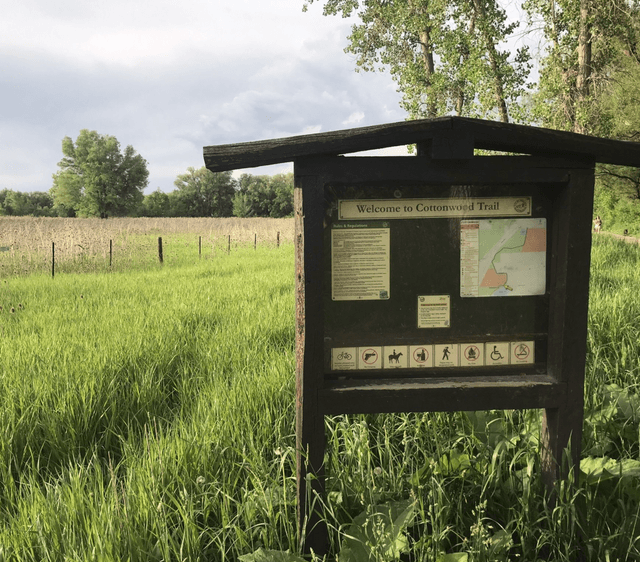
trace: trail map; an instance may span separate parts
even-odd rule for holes
[[[546,219],[537,219],[509,219],[461,220],[461,297],[516,296],[541,295],[546,292]]]

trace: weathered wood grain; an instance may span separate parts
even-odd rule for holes
[[[292,161],[309,156],[346,154],[363,151],[410,144],[420,144],[420,154],[436,159],[463,159],[473,157],[473,148],[544,156],[594,159],[598,162],[621,165],[640,166],[640,143],[604,139],[568,132],[513,124],[457,117],[441,118],[410,121],[274,139],[204,147],[204,160],[207,168],[213,172],[254,167]]]

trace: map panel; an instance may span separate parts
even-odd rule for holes
[[[543,295],[546,290],[546,218],[529,219],[519,219],[461,220],[461,297],[518,296]]]

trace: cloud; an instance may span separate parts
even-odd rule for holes
[[[64,136],[75,138],[83,127],[116,136],[123,147],[130,144],[148,161],[150,174],[149,190],[172,190],[175,177],[190,166],[201,167],[203,146],[243,142],[403,120],[404,116],[398,105],[399,97],[388,75],[354,72],[354,62],[343,51],[351,22],[307,13],[275,0],[253,1],[233,4],[188,0],[178,4],[164,0],[116,0],[108,5],[74,0],[66,0],[53,11],[50,1],[24,0],[0,25],[0,143],[0,186],[29,192],[48,190],[61,155],[61,141]],[[251,173],[273,173],[291,168],[287,164]]]
[[[365,115],[363,112],[359,111],[351,114],[342,124],[345,125],[353,125],[359,123],[364,119]]]

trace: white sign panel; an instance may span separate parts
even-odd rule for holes
[[[418,328],[448,328],[450,325],[450,295],[426,295],[424,296],[418,296],[418,317],[417,324]]]

